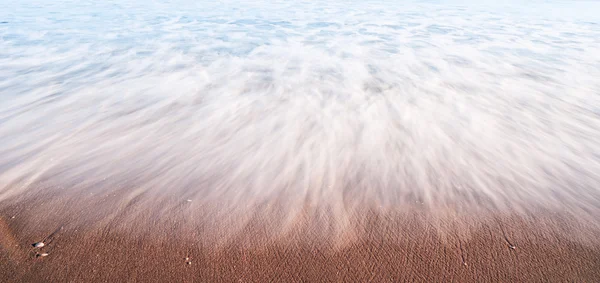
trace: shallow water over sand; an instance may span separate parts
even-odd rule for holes
[[[36,194],[76,194],[104,200],[119,188],[115,208],[146,202],[144,213],[167,211],[173,203],[156,201],[165,196],[180,200],[191,211],[217,203],[226,214],[278,200],[290,216],[309,207],[324,207],[338,220],[355,207],[367,204],[387,210],[417,204],[428,209],[469,208],[528,210],[531,206],[570,211],[585,218],[600,208],[600,18],[592,12],[600,10],[599,4],[591,2],[564,2],[496,5],[455,2],[370,3],[362,1],[333,1],[323,4],[304,2],[231,2],[177,1],[151,4],[146,1],[62,1],[47,3],[5,0],[0,10],[0,202]]]

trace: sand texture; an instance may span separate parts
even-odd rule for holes
[[[16,201],[0,208],[0,245],[0,281],[5,282],[403,282],[598,282],[600,275],[600,241],[594,238],[594,229],[565,214],[540,211],[530,215],[498,213],[476,218],[477,222],[457,217],[431,219],[429,210],[384,211],[364,209],[350,217],[349,224],[339,231],[319,213],[305,213],[275,235],[269,231],[276,229],[269,220],[271,212],[257,212],[235,232],[230,232],[219,241],[205,241],[203,229],[220,226],[207,223],[185,222],[185,207],[155,219],[150,212],[132,222],[122,223],[138,207],[134,206],[88,224],[72,220],[67,208],[82,207],[83,203],[66,204],[62,207],[53,202],[53,209],[31,200],[24,203]],[[45,247],[35,248],[31,244],[44,241]],[[89,214],[97,214],[100,209],[88,207]]]

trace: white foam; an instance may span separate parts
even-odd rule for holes
[[[391,3],[358,1],[304,2],[226,2],[180,1],[148,3],[144,1],[61,1],[50,3],[10,0],[0,12],[4,24],[0,24],[0,200],[23,194],[45,181],[63,185],[68,190],[103,191],[122,183],[132,184],[132,198],[142,192],[177,195],[195,205],[207,200],[227,199],[232,209],[281,195],[290,200],[290,212],[308,200],[333,207],[355,203],[373,202],[391,207],[417,202],[433,207],[457,204],[526,208],[529,204],[572,209],[598,208],[600,172],[600,29],[595,2],[565,2],[496,5],[489,3]]]

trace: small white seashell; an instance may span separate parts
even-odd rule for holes
[[[45,257],[49,255],[48,253],[40,253],[42,254],[37,254],[38,257]]]
[[[31,246],[38,248],[44,247],[46,245],[42,242],[38,242],[36,243],[35,243]]]
[[[188,261],[187,264],[190,265],[193,263],[190,261]]]

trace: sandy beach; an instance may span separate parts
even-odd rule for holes
[[[342,229],[333,229],[333,221],[316,212],[302,213],[283,229],[270,219],[278,219],[272,209],[255,209],[248,221],[239,224],[237,230],[228,230],[209,220],[191,221],[186,200],[164,200],[173,204],[171,211],[156,218],[156,205],[130,203],[125,209],[112,214],[109,206],[104,209],[84,200],[51,198],[33,198],[4,202],[0,210],[0,263],[3,267],[0,276],[1,282],[406,282],[596,282],[600,276],[600,240],[595,227],[586,225],[566,212],[535,211],[529,214],[496,213],[480,216],[452,214],[448,211],[445,218],[432,218],[428,209],[411,208],[401,211],[384,211],[360,206]],[[224,234],[209,241],[205,238],[219,233],[206,233],[208,229],[220,229]],[[86,223],[72,217],[91,217],[98,217]],[[31,245],[42,240],[44,247],[36,248]]]
[[[0,5],[0,282],[600,282],[600,12],[600,1],[569,0],[491,1],[435,0],[329,1],[265,0],[228,1],[186,0],[155,1],[1,0]]]

